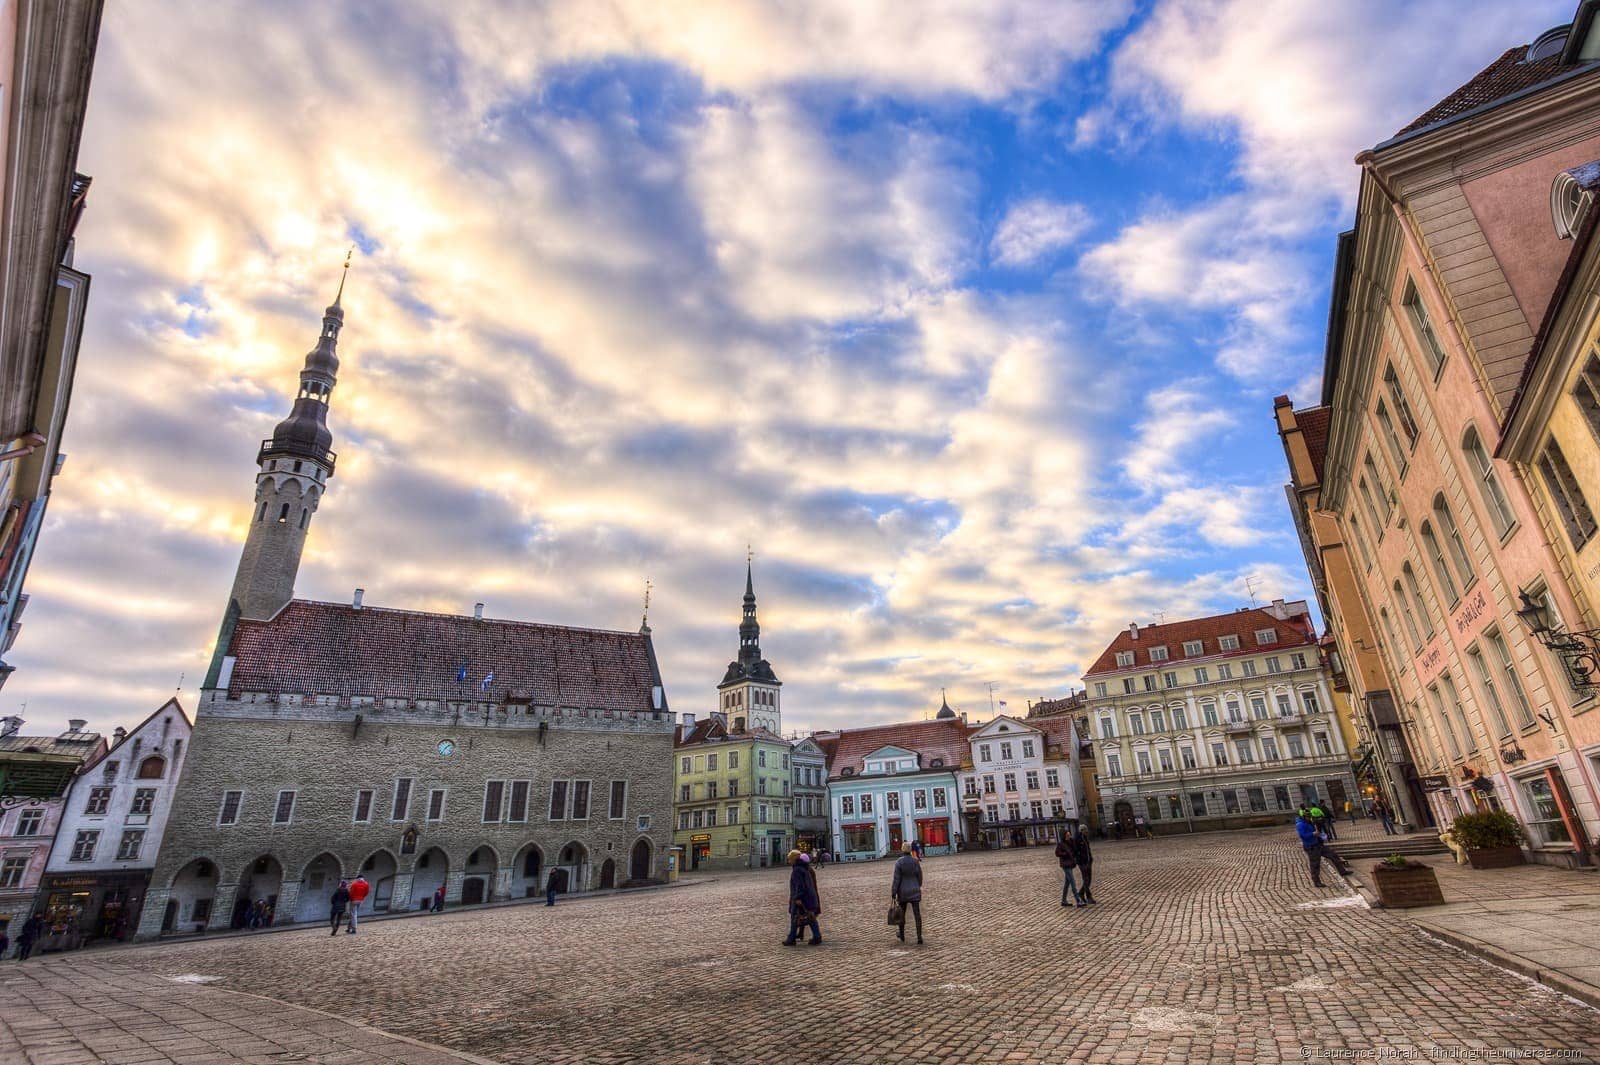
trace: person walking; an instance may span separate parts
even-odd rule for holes
[[[1329,840],[1337,839],[1336,829],[1333,823],[1333,819],[1329,814],[1326,809],[1321,806],[1319,802],[1314,800],[1311,804],[1309,811],[1310,819],[1319,832]]]
[[[1354,802],[1347,799],[1345,803],[1345,810],[1351,825],[1356,825],[1358,821],[1356,809]]]
[[[807,855],[797,850],[791,850],[786,859],[791,868],[789,902],[790,925],[787,937],[782,944],[786,946],[794,946],[803,927],[808,927],[811,933],[808,945],[820,945],[822,940],[817,919],[821,911],[816,878]]]
[[[918,945],[923,943],[923,924],[920,910],[923,871],[921,863],[915,858],[911,842],[901,844],[902,856],[894,863],[891,899],[903,908],[897,935],[901,942],[905,940],[905,909],[910,909],[914,916]]]
[[[1324,858],[1330,861],[1341,875],[1350,875],[1350,868],[1337,853],[1326,845],[1326,837],[1309,818],[1301,817],[1296,820],[1296,829],[1307,857],[1311,878],[1314,886],[1323,887],[1321,876],[1321,866]]]
[[[349,882],[341,879],[330,900],[330,915],[331,935],[336,936],[343,921],[350,899]]]
[[[1062,830],[1054,851],[1064,875],[1061,901],[1063,907],[1074,905],[1079,908],[1087,905],[1076,883],[1076,871],[1077,863],[1076,852],[1067,832]],[[1072,901],[1068,902],[1070,893]]]
[[[444,905],[444,901],[445,889],[442,883],[433,893],[430,913],[437,913],[442,912]]]
[[[559,888],[559,882],[558,877],[559,869],[552,869],[547,879],[546,889],[547,907],[554,907],[556,899]]]
[[[1088,835],[1080,822],[1072,836],[1071,842],[1081,883],[1080,893],[1087,904],[1096,904],[1091,888],[1093,856]]]
[[[349,885],[350,902],[348,926],[348,934],[356,934],[358,929],[358,921],[359,909],[370,893],[370,885],[363,875],[359,874]]]

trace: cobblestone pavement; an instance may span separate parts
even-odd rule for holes
[[[821,875],[825,945],[783,949],[785,870],[722,874],[685,889],[371,924],[355,939],[315,930],[47,959],[43,983],[105,984],[187,974],[218,977],[206,988],[178,988],[197,995],[227,988],[308,1006],[419,1040],[508,1062],[979,1061],[1309,1061],[1347,1051],[1448,1060],[1543,1052],[1569,1060],[1600,1060],[1600,1013],[1422,935],[1405,913],[1369,910],[1343,887],[1312,888],[1296,838],[1285,828],[1097,845],[1094,908],[1061,909],[1059,871],[1048,848],[929,859],[926,868],[927,946],[901,946],[884,923],[890,870],[887,862],[827,867]]]

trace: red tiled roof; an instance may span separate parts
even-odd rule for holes
[[[1269,647],[1291,648],[1317,644],[1308,614],[1293,616],[1287,621],[1277,618],[1265,608],[1251,608],[1230,613],[1140,628],[1137,641],[1124,628],[1087,671],[1085,676],[1131,668],[1168,668],[1185,660],[1182,644],[1187,641],[1203,641],[1203,656],[1258,653],[1269,648],[1256,643],[1254,634],[1257,630],[1276,629],[1277,642]],[[1229,634],[1239,636],[1240,648],[1235,652],[1221,652],[1219,638]],[[1150,648],[1164,646],[1170,656],[1166,661],[1152,662],[1149,656]],[[1134,666],[1116,666],[1116,653],[1134,651]]]
[[[968,737],[979,726],[969,726],[958,718],[924,721],[842,730],[836,740],[817,740],[828,756],[828,771],[830,778],[839,777],[845,767],[851,768],[855,777],[863,774],[866,756],[885,746],[895,746],[921,755],[920,765],[923,770],[931,769],[933,759],[943,759],[943,768],[958,772],[970,753]]]
[[[1511,48],[1468,81],[1398,132],[1397,137],[1451,118],[1545,81],[1563,72],[1558,53],[1530,63],[1522,62],[1528,51],[1526,44]]]
[[[1060,748],[1059,756],[1065,758],[1071,755],[1070,746],[1074,732],[1074,720],[1069,714],[1038,719],[1025,719],[1025,723],[1038,729],[1046,735],[1046,755],[1051,754],[1051,748]]]
[[[1326,405],[1302,409],[1294,412],[1296,424],[1300,430],[1308,450],[1315,477],[1320,485],[1322,479],[1331,419],[1331,408]]]
[[[410,611],[295,600],[270,621],[238,620],[227,653],[237,658],[228,687],[231,698],[244,692],[357,695],[404,699],[526,701],[536,705],[624,711],[651,711],[651,688],[659,682],[649,635]],[[457,676],[464,666],[468,680],[458,685]],[[486,692],[482,682],[492,670],[494,676]]]
[[[675,741],[675,746],[684,747],[704,742],[714,737],[726,737],[727,731],[723,723],[714,718],[708,717],[696,721],[690,729],[682,738]]]

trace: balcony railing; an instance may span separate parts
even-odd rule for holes
[[[1208,765],[1191,768],[1112,774],[1108,772],[1101,774],[1103,779],[1117,781],[1161,781],[1204,777],[1213,775],[1284,767],[1307,768],[1328,765],[1349,765],[1351,760],[1344,754],[1316,754],[1255,760],[1247,763],[1231,762],[1216,766]]]
[[[337,454],[325,447],[309,446],[297,444],[292,446],[288,445],[276,446],[274,440],[270,438],[262,441],[257,460],[258,464],[262,459],[280,454],[292,458],[312,459],[326,466],[331,474],[336,462]]]

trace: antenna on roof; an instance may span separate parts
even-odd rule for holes
[[[1254,574],[1250,574],[1243,578],[1243,582],[1250,599],[1252,609],[1257,606],[1255,591],[1255,586],[1260,583],[1260,578]]]

